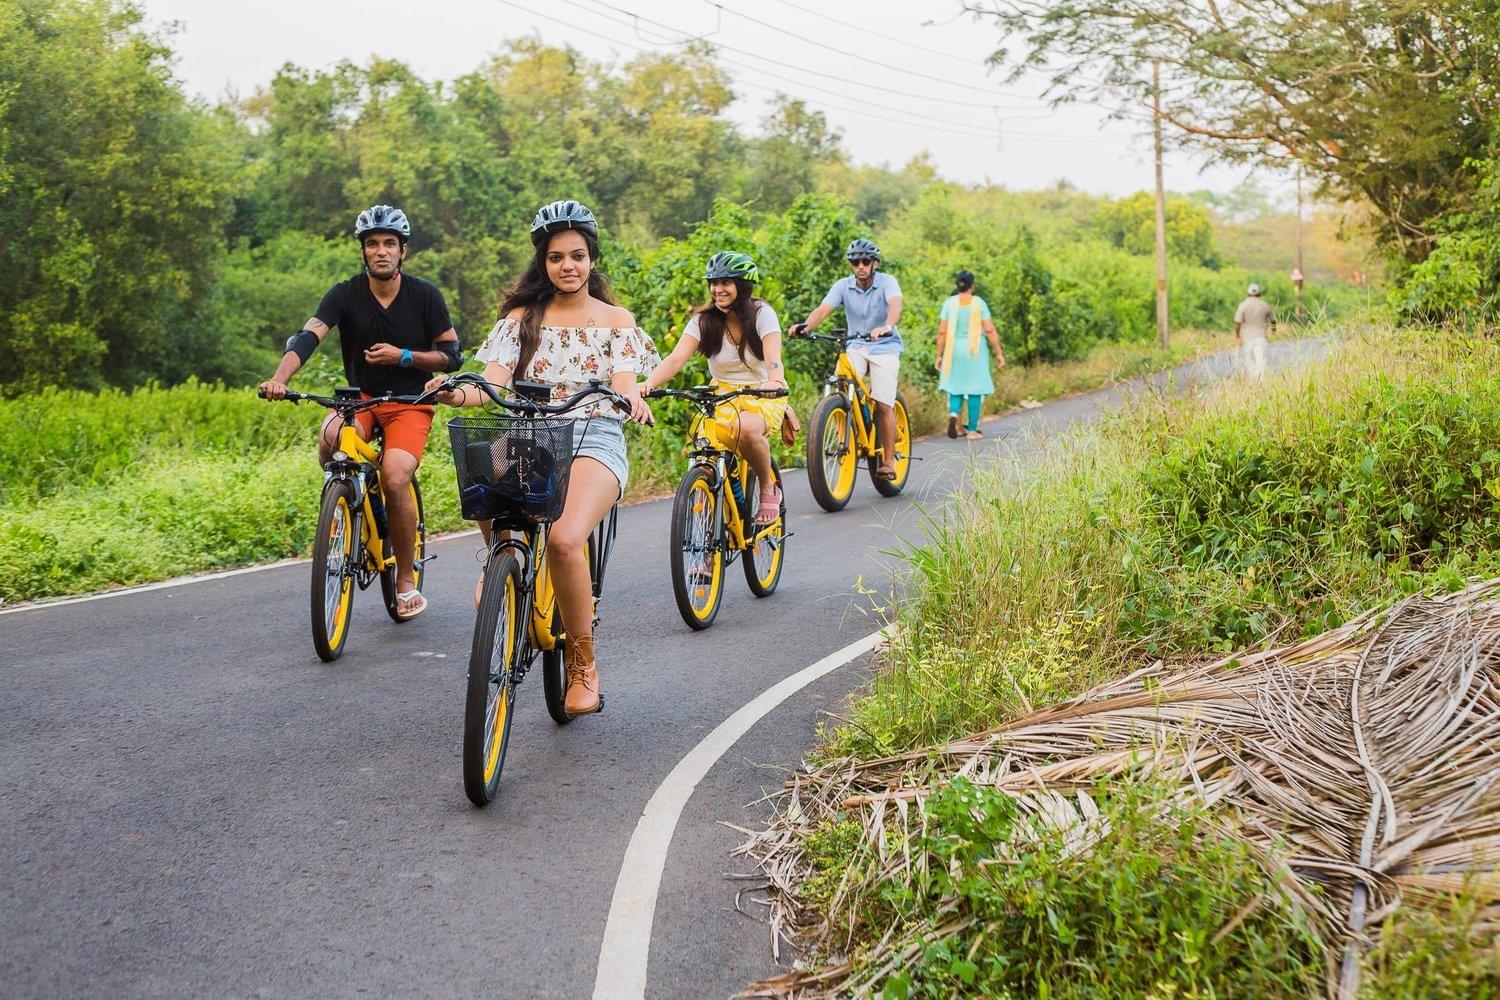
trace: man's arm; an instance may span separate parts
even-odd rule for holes
[[[455,371],[462,365],[462,356],[458,349],[458,337],[454,328],[450,327],[435,339],[433,343],[452,345],[448,350],[411,351],[412,368],[428,372],[442,372]],[[365,359],[368,363],[384,365],[400,365],[403,349],[390,344],[378,343],[365,350]]]
[[[903,303],[902,297],[898,295],[887,300],[888,316],[885,324],[870,331],[870,339],[874,340],[889,334],[899,322],[902,313]]]
[[[833,311],[835,307],[831,306],[825,302],[816,307],[802,324],[793,324],[787,331],[789,336],[797,336],[805,332],[809,332],[816,329]]]
[[[305,360],[322,341],[329,331],[329,326],[313,316],[305,324],[303,330],[289,339],[287,348],[273,376],[259,387],[270,400],[284,398],[289,380],[305,364]],[[311,344],[303,334],[309,334],[316,342]]]

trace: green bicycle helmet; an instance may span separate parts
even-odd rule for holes
[[[729,251],[722,251],[713,255],[707,262],[705,274],[705,281],[740,279],[751,283],[757,283],[759,279],[758,267],[752,258],[747,254]]]

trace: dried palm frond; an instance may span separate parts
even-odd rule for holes
[[[774,935],[837,957],[853,946],[851,926],[831,926],[824,913],[842,913],[880,878],[898,878],[926,860],[890,846],[926,829],[925,801],[956,776],[1004,792],[1071,852],[1085,852],[1110,833],[1091,797],[1101,778],[1165,782],[1175,791],[1167,807],[1208,807],[1216,829],[1241,839],[1291,904],[1309,916],[1328,958],[1327,990],[1332,997],[1352,998],[1359,987],[1360,956],[1401,902],[1432,902],[1461,888],[1478,894],[1481,924],[1500,922],[1500,579],[1443,597],[1415,597],[1303,642],[1178,669],[1159,662],[1073,699],[945,744],[878,759],[841,759],[788,781],[774,823],[738,849],[766,873]],[[796,971],[752,986],[745,996],[806,997],[867,995],[913,944],[886,939],[817,973]],[[850,868],[822,912],[802,904],[797,892],[812,873],[804,838],[835,817],[855,818],[863,824],[863,849],[879,860],[873,875]],[[933,914],[930,934],[955,933],[966,917],[954,912]],[[1249,916],[1254,904],[1234,917],[1220,938]]]

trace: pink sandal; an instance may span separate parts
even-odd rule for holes
[[[773,524],[780,517],[781,499],[781,485],[779,480],[770,487],[760,492],[759,505],[755,521],[755,525],[763,527]]]

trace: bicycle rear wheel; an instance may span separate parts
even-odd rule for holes
[[[510,732],[515,689],[513,668],[522,652],[525,635],[520,565],[515,555],[509,551],[491,554],[486,570],[480,608],[476,618],[468,670],[462,754],[464,784],[467,797],[477,806],[487,805],[497,792]]]
[[[694,465],[686,473],[677,492],[673,507],[669,550],[671,576],[677,607],[684,621],[695,630],[707,629],[713,622],[722,603],[724,555],[719,536],[719,492],[714,488],[712,471],[704,465]]]
[[[878,466],[883,460],[883,443],[879,440],[878,422],[876,437],[876,455],[868,459],[868,470],[875,489],[884,497],[893,497],[901,493],[909,477],[911,465],[911,453],[912,443],[908,411],[903,397],[898,395],[893,405],[896,419],[894,479],[884,480],[877,475]]]
[[[786,530],[786,513],[784,491],[781,496],[777,523],[768,529],[757,526],[754,521],[759,511],[759,485],[753,472],[748,475],[746,486],[747,505],[751,507],[745,522],[745,531],[752,539],[742,561],[749,590],[758,597],[770,596],[777,588],[783,567]],[[778,481],[780,481],[780,472],[773,460],[772,467]]]
[[[410,492],[417,514],[416,533],[414,549],[414,589],[421,591],[424,579],[424,561],[427,556],[427,541],[425,529],[425,515],[421,492],[418,484],[414,478],[410,484]],[[397,568],[393,564],[380,573],[381,590],[386,610],[393,621],[403,623],[408,620],[398,616],[397,601]]]
[[[313,550],[310,611],[313,641],[318,655],[324,662],[332,662],[341,655],[349,632],[357,554],[361,548],[354,511],[354,494],[352,486],[347,481],[337,480],[330,483],[323,493]]]

